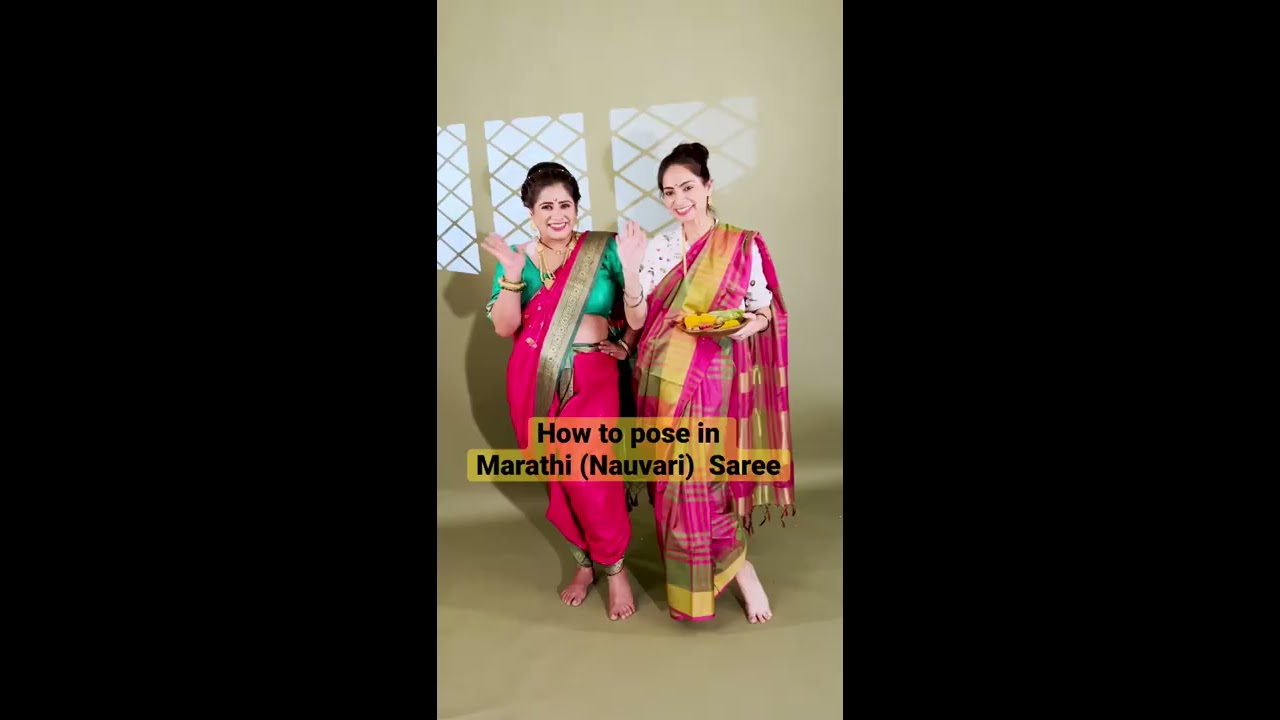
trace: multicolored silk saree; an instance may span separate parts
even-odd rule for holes
[[[784,450],[789,462],[791,446],[787,372],[788,368],[787,315],[774,265],[759,233],[719,223],[687,250],[684,266],[676,266],[658,284],[649,299],[648,320],[638,343],[636,365],[637,415],[650,418],[733,418],[738,429],[737,446],[746,451]],[[710,481],[679,481],[675,478],[656,478],[655,497],[658,539],[666,570],[667,597],[673,618],[703,621],[714,617],[715,598],[727,587],[745,561],[747,536],[752,532],[754,509],[763,506],[766,523],[773,505],[781,506],[783,518],[794,513],[793,465],[788,462],[777,477],[724,476]],[[751,269],[750,242],[754,244],[773,298],[771,324],[763,331],[742,342],[727,338],[695,337],[676,327],[689,314],[740,308],[746,295]]]

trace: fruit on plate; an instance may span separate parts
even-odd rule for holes
[[[686,329],[692,331],[700,331],[719,330],[737,327],[742,324],[743,312],[739,310],[720,310],[686,316],[683,320]]]
[[[718,319],[707,313],[686,316],[683,321],[687,330],[701,330],[714,329],[718,323]]]

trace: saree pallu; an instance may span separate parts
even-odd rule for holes
[[[648,320],[637,346],[636,383],[638,416],[658,418],[733,418],[739,434],[733,440],[742,450],[777,450],[791,452],[787,368],[787,315],[774,265],[759,233],[719,223],[686,251],[685,266],[672,269],[649,297]],[[714,618],[715,600],[745,563],[747,536],[754,530],[753,511],[762,507],[766,523],[773,505],[781,506],[783,518],[794,513],[794,466],[788,461],[777,478],[734,477],[721,482],[655,480],[655,510],[659,545],[665,564],[668,603],[673,618],[699,621]],[[741,307],[749,285],[752,242],[773,295],[773,319],[766,329],[741,343],[725,338],[694,337],[677,329],[676,324],[688,314]]]
[[[529,450],[529,421],[536,417],[617,417],[619,406],[617,360],[605,354],[576,347],[573,341],[580,324],[587,297],[595,280],[609,235],[593,232],[584,234],[563,265],[550,288],[541,288],[522,310],[521,325],[516,334],[507,372],[507,400],[519,448]],[[548,483],[549,501],[546,517],[572,545],[584,550],[591,559],[607,566],[621,559],[631,538],[625,487],[621,482],[602,481],[590,482],[556,477]]]

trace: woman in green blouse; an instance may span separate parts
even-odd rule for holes
[[[575,233],[580,195],[576,179],[558,163],[540,163],[531,168],[520,192],[539,236],[526,244],[508,245],[499,234],[489,235],[482,247],[499,261],[487,314],[499,336],[515,338],[507,374],[507,393],[513,425],[521,449],[529,448],[529,421],[533,418],[571,417],[618,418],[620,409],[618,361],[628,357],[634,342],[610,339],[609,319],[621,304],[633,340],[648,316],[637,272],[647,239],[634,222],[619,237],[601,232]],[[581,482],[550,481],[547,518],[565,537],[580,568],[560,596],[567,605],[580,606],[595,578],[593,563],[602,566],[609,583],[609,616],[615,621],[632,615],[636,605],[622,561],[631,536],[625,484],[617,481]]]

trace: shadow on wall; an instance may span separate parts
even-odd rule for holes
[[[477,275],[451,272],[444,294],[445,302],[456,318],[472,318],[466,342],[465,359],[465,381],[473,418],[487,445],[492,448],[516,448],[516,441],[508,410],[505,375],[513,340],[497,336],[483,310],[492,290],[492,269]],[[562,574],[567,580],[576,568],[567,550],[567,542],[545,518],[548,493],[545,484],[524,482],[512,483],[488,483],[525,515],[531,524],[545,537],[562,564]]]

